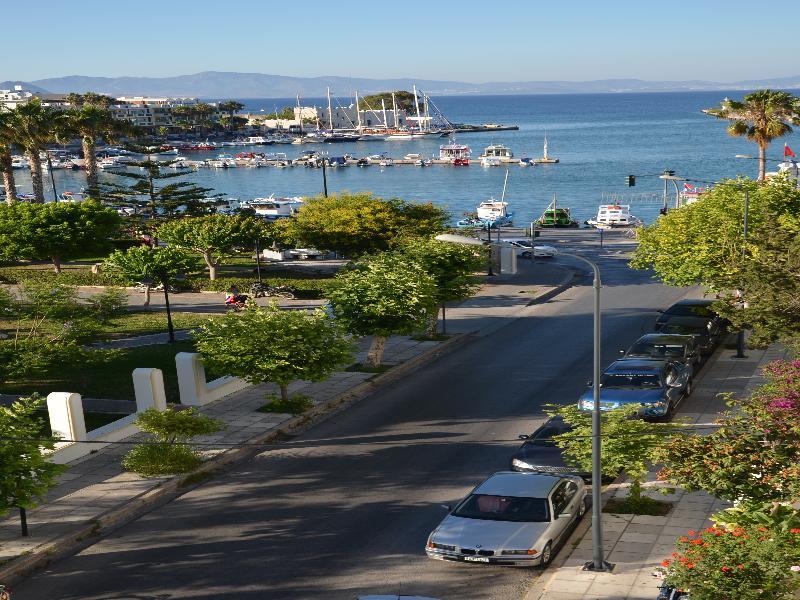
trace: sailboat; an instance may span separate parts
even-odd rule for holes
[[[505,196],[509,172],[507,168],[505,176],[501,198],[498,202],[493,197],[488,200],[481,202],[476,209],[477,217],[468,217],[457,222],[457,227],[495,228],[503,226],[509,226],[513,224],[513,213],[508,210],[509,203],[505,201]]]

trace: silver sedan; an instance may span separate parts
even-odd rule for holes
[[[547,565],[552,559],[556,547],[565,541],[573,524],[582,517],[586,509],[586,486],[579,476],[555,474],[512,472],[497,472],[479,485],[449,513],[429,537],[426,546],[426,554],[432,559],[518,566]]]

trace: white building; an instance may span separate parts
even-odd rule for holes
[[[18,106],[26,103],[36,97],[41,99],[43,106],[64,107],[69,105],[65,94],[51,94],[37,93],[25,90],[19,85],[15,85],[13,90],[6,90],[0,89],[0,109],[13,110]]]

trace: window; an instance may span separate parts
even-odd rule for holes
[[[476,519],[519,522],[545,522],[549,520],[549,513],[546,498],[514,497],[485,494],[473,494],[468,497],[454,510],[453,515],[459,517]]]
[[[601,386],[608,388],[657,388],[662,386],[657,373],[646,372],[648,373],[618,373],[604,374],[601,378]]]
[[[556,490],[554,491],[552,496],[553,510],[554,517],[558,517],[561,513],[566,512],[568,506],[574,497],[578,489],[577,484],[571,481],[567,481],[560,484]]]

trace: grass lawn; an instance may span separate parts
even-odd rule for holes
[[[36,391],[45,396],[51,392],[69,392],[80,393],[83,397],[135,400],[131,371],[136,368],[159,368],[163,372],[167,401],[178,402],[179,398],[175,362],[175,355],[179,352],[194,352],[193,342],[179,342],[174,344],[153,345],[120,350],[114,358],[101,365],[87,365],[80,369],[65,369],[47,376],[0,384],[0,393],[18,394],[26,395]]]
[[[100,340],[122,338],[155,333],[165,333],[167,325],[166,311],[137,311],[113,318],[110,322],[103,324],[95,339]],[[224,314],[172,312],[172,318],[175,329],[193,329],[203,324],[210,319],[220,319]]]

